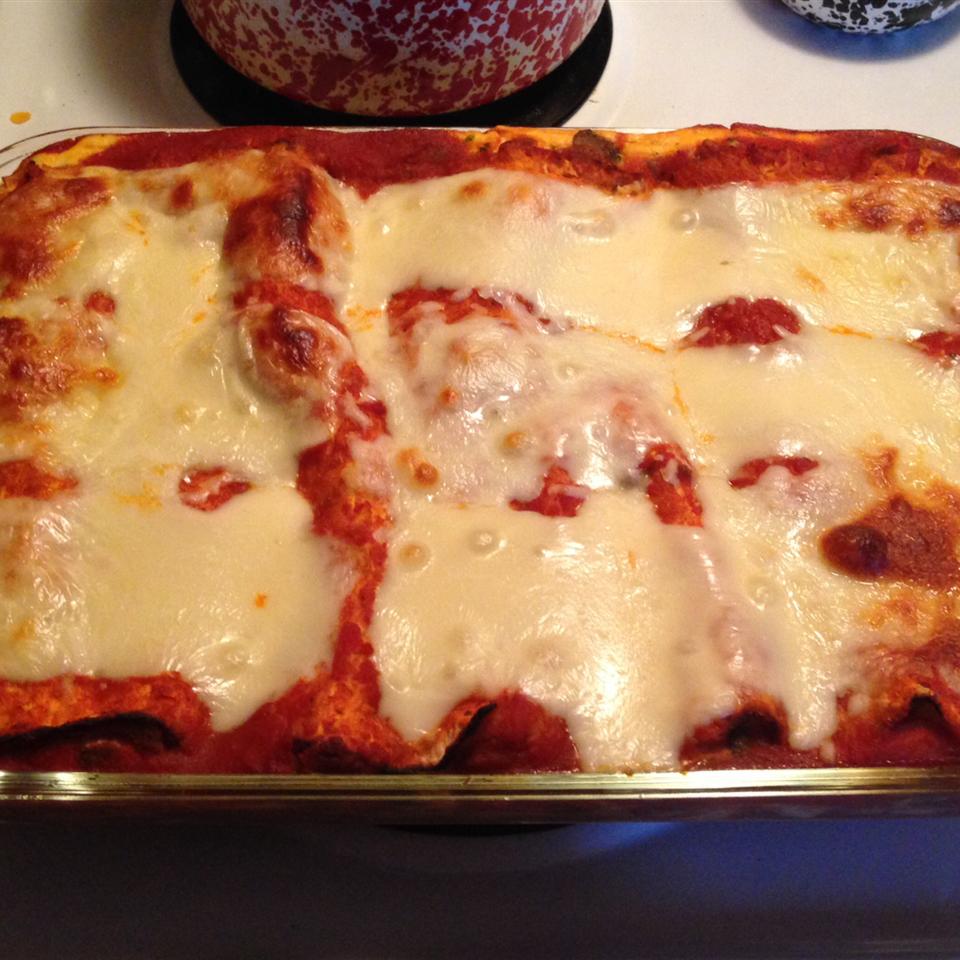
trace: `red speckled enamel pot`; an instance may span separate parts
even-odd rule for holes
[[[479,106],[528,86],[558,66],[579,46],[599,16],[604,0],[184,0],[185,8],[202,36],[223,59],[249,78],[281,94],[328,109],[370,115],[405,116],[434,114]]]

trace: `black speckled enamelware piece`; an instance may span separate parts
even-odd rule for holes
[[[903,29],[935,20],[960,7],[960,0],[782,0],[786,5],[809,20],[848,32],[859,33],[882,33]]]

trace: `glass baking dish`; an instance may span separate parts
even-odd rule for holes
[[[108,815],[179,817],[269,816],[300,817],[316,822],[356,822],[410,824],[495,824],[609,821],[936,816],[960,814],[960,769],[881,768],[693,771],[688,773],[487,775],[469,776],[443,774],[299,775],[184,775],[0,772],[0,820]],[[36,134],[0,148],[0,176],[7,176],[30,154],[64,139],[100,133],[125,133],[150,129],[130,127],[77,127]]]

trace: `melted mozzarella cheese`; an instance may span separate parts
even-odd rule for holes
[[[36,679],[74,672],[121,677],[179,670],[210,706],[215,729],[232,727],[329,657],[336,620],[352,576],[329,541],[312,533],[310,508],[294,488],[298,453],[325,434],[296,404],[278,398],[259,381],[229,299],[233,289],[220,253],[226,216],[221,204],[204,204],[188,215],[171,216],[144,199],[120,176],[115,200],[89,218],[82,248],[50,285],[17,305],[28,317],[62,292],[101,290],[114,298],[117,311],[103,322],[108,362],[118,375],[117,384],[100,390],[77,390],[41,414],[43,428],[31,452],[51,454],[57,466],[80,479],[76,491],[10,519],[24,561],[23,576],[3,596],[5,640],[0,646],[2,673],[18,679]],[[219,468],[251,483],[253,488],[210,513],[188,508],[178,497],[178,482],[188,468]]]
[[[398,341],[382,355],[382,362],[369,358],[366,365],[387,405],[389,426],[398,448],[417,448],[440,473],[434,494],[448,499],[501,503],[535,498],[551,463],[563,464],[573,482],[600,490],[635,481],[640,458],[649,444],[671,440],[676,418],[670,402],[672,387],[668,370],[645,348],[623,344],[594,331],[574,330],[545,332],[535,327],[518,330],[479,314],[453,325],[431,319],[418,323],[419,349],[412,367]],[[449,404],[440,399],[450,389],[454,396]]]
[[[306,437],[301,412],[275,400],[256,378],[242,327],[235,322],[229,300],[232,291],[220,252],[225,216],[219,207],[203,207],[195,216],[175,219],[141,208],[137,220],[145,234],[123,228],[132,215],[122,202],[95,219],[90,233],[112,235],[111,247],[89,243],[59,279],[65,289],[102,289],[114,297],[118,309],[107,326],[109,360],[119,377],[119,388],[65,402],[53,411],[57,448],[67,465],[85,474],[92,469],[118,475],[129,466],[137,475],[146,463],[175,470],[192,464],[230,467],[255,480],[279,477],[292,480],[297,443]]]
[[[210,513],[192,510],[167,497],[150,507],[120,500],[110,490],[86,490],[72,502],[45,507],[32,521],[28,579],[12,595],[30,611],[17,613],[8,592],[5,616],[8,640],[0,649],[0,672],[10,679],[27,680],[72,673],[124,678],[178,670],[210,707],[215,729],[227,729],[245,720],[256,707],[279,695],[328,656],[339,605],[351,583],[329,542],[311,533],[309,505],[289,486],[252,490]]]
[[[589,499],[575,518],[550,518],[500,507],[460,507],[423,502],[409,507],[392,536],[389,569],[378,599],[373,636],[383,687],[382,712],[409,738],[430,730],[458,700],[475,692],[493,697],[503,689],[519,689],[565,718],[587,769],[668,767],[676,764],[678,747],[693,725],[732,709],[736,694],[720,650],[722,622],[698,560],[697,531],[662,525],[638,491],[599,493]]]
[[[837,696],[857,687],[856,650],[879,637],[866,621],[865,612],[892,594],[889,585],[856,580],[826,567],[819,553],[818,539],[836,505],[835,490],[816,477],[802,494],[783,468],[771,468],[754,487],[734,491],[724,479],[705,478],[700,486],[708,524],[726,545],[727,568],[738,596],[748,601],[771,654],[769,691],[778,691],[787,713],[791,745],[799,749],[817,748],[834,732]],[[830,476],[830,482],[840,480],[838,470]]]
[[[960,483],[960,424],[955,415],[960,399],[960,381],[955,372],[906,344],[810,329],[766,347],[731,347],[681,350],[673,363],[675,381],[688,411],[686,419],[700,441],[696,450],[704,470],[728,477],[746,460],[773,455],[821,457],[834,462],[891,447],[899,448],[903,461]]]
[[[766,187],[738,185],[700,191],[658,191],[643,199],[621,199],[596,190],[521,173],[490,171],[386,188],[369,200],[367,215],[357,229],[357,250],[366,268],[354,277],[354,298],[366,308],[379,309],[393,293],[418,283],[426,287],[505,289],[532,299],[550,315],[666,347],[688,332],[696,312],[705,305],[732,297],[777,297],[797,306],[810,322],[897,337],[942,326],[946,307],[960,291],[955,236],[936,231],[915,239],[904,234],[825,229],[818,215],[845,188],[818,184]],[[471,182],[483,185],[481,190],[463,191]]]

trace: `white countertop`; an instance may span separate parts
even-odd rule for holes
[[[745,122],[800,129],[869,128],[901,129],[960,143],[960,112],[957,95],[960,84],[960,12],[909,31],[873,37],[850,35],[806,21],[775,0],[614,0],[614,48],[610,67],[587,105],[572,119],[571,124],[675,128],[701,123]]]
[[[854,37],[808,23],[775,0],[613,0],[614,44],[608,69],[592,96],[571,121],[571,125],[656,128],[739,121],[801,128],[878,127],[908,130],[960,143],[960,114],[956,94],[960,72],[960,12],[907,32],[879,37]],[[49,130],[88,125],[204,126],[212,123],[180,81],[167,43],[172,0],[0,0],[0,144]],[[16,127],[7,118],[16,111],[29,111],[31,120]]]

